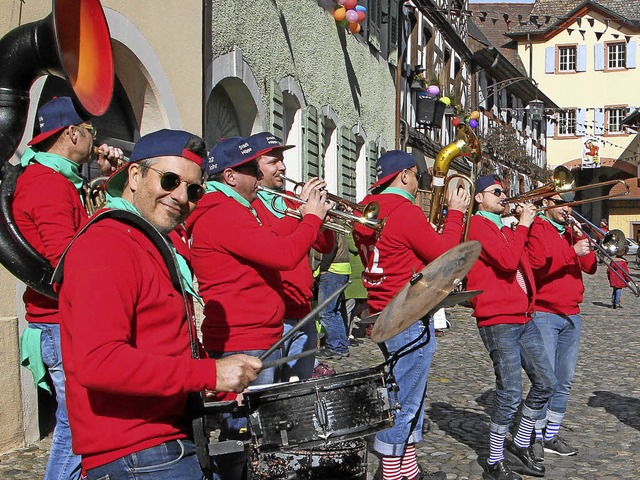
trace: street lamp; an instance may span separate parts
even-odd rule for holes
[[[537,92],[538,88],[538,83],[532,78],[528,76],[519,76],[506,79],[495,83],[490,86],[493,90],[487,97],[479,98],[480,105],[500,91],[518,82],[528,80],[535,86]],[[537,99],[537,93],[536,94],[536,99],[529,102],[526,108],[528,109],[532,119],[538,121],[542,120],[544,103]],[[478,94],[482,94],[481,90]]]

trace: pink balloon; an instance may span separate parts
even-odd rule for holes
[[[349,9],[353,9],[355,8],[357,4],[357,0],[344,0],[344,4],[345,8]]]
[[[346,12],[346,18],[349,23],[354,23],[358,22],[358,12],[354,10],[351,9]]]
[[[345,4],[345,0],[337,0],[337,3],[341,5],[344,5]]]
[[[366,13],[363,11],[356,11],[358,16],[358,20],[356,21],[360,22],[364,21],[366,18]]]

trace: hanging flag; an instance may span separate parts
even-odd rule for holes
[[[588,21],[588,22],[591,27],[595,26],[594,25],[594,21],[595,22],[593,18],[590,18],[586,20]]]
[[[582,169],[591,168],[598,168],[601,166],[600,161],[602,142],[601,137],[591,136],[584,137],[582,144]]]

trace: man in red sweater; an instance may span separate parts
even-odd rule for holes
[[[85,183],[80,174],[81,165],[90,162],[96,133],[89,116],[76,109],[70,97],[58,97],[44,104],[38,111],[40,133],[29,142],[30,147],[23,154],[21,162],[25,169],[17,181],[12,208],[16,224],[27,241],[55,267],[64,250],[88,216],[81,199],[79,191]],[[23,295],[26,311],[26,319],[29,324],[22,337],[22,356],[28,358],[29,365],[44,363],[50,375],[54,388],[57,402],[56,421],[48,464],[45,474],[45,480],[80,479],[80,457],[73,453],[65,397],[64,374],[60,350],[60,314],[57,301],[28,288]],[[121,150],[104,144],[99,147],[97,161],[104,175],[110,173],[111,169],[123,155]]]
[[[502,201],[507,197],[501,182],[491,174],[477,178],[475,188],[475,200],[478,210],[471,220],[468,239],[482,242],[482,252],[468,275],[467,289],[484,291],[471,301],[481,338],[492,360],[496,377],[496,392],[490,425],[490,455],[485,466],[485,478],[496,480],[520,480],[518,472],[536,476],[544,476],[545,468],[535,461],[531,446],[531,436],[536,421],[544,417],[544,406],[553,393],[555,378],[552,368],[547,358],[541,334],[536,325],[531,320],[535,295],[535,283],[526,250],[530,227],[535,217],[535,208],[532,204],[522,205],[518,225],[513,229],[503,225],[501,216],[505,209]],[[512,443],[507,447],[513,458],[512,462],[504,462],[504,448],[505,438],[522,400],[521,358],[528,358],[525,369],[532,383],[522,409],[522,419]]]
[[[298,321],[308,314],[312,309],[313,287],[314,280],[308,257],[304,256],[294,269],[280,272],[282,283],[285,308],[284,319],[284,335],[297,325]],[[285,190],[283,176],[286,172],[283,152],[294,146],[280,144],[273,134],[265,131],[248,137],[248,142],[253,150],[261,154],[257,159],[262,175],[259,185],[291,195],[295,193]],[[291,205],[281,197],[273,193],[263,190],[258,192],[257,197],[252,203],[263,225],[277,231],[281,235],[287,235],[294,232],[300,221],[282,213],[286,207],[297,208],[298,205]],[[317,348],[317,332],[315,321],[310,321],[304,326],[290,339],[285,343],[283,355],[287,357]],[[296,377],[302,380],[311,378],[314,368],[314,356],[310,355],[290,362],[282,366],[281,379],[286,382],[290,377]],[[321,229],[312,248],[322,254],[331,252],[334,241],[333,232],[327,229]],[[323,189],[327,184],[321,179],[311,178],[298,193],[301,200],[307,201],[309,189]]]
[[[365,268],[362,279],[367,290],[370,313],[374,314],[383,310],[389,302],[410,280],[413,274],[461,241],[463,216],[470,198],[466,192],[455,190],[449,198],[449,210],[442,234],[438,234],[429,223],[424,213],[415,203],[420,175],[415,158],[406,152],[394,150],[385,153],[377,161],[378,181],[371,187],[375,193],[364,198],[361,204],[377,201],[380,206],[379,218],[386,218],[384,229],[380,235],[361,225],[357,225],[353,235]],[[423,405],[431,362],[436,349],[436,342],[433,319],[426,317],[379,346],[387,358],[411,342],[419,342],[419,348],[399,358],[392,371],[398,386],[397,400],[402,408],[396,413],[394,426],[375,435],[374,449],[382,455],[382,480],[446,479],[444,471],[431,474],[425,471],[420,474],[414,445],[421,441],[424,416]]]
[[[564,456],[576,455],[577,451],[558,435],[566,410],[578,357],[581,332],[580,304],[583,300],[584,287],[582,273],[592,274],[596,273],[597,263],[595,254],[590,248],[589,240],[583,236],[579,229],[571,228],[567,222],[571,209],[559,194],[540,200],[546,210],[538,215],[531,226],[527,248],[531,259],[537,292],[534,306],[533,321],[541,332],[546,352],[557,378],[555,392],[548,402],[546,408],[546,417],[536,422],[536,438],[534,442],[534,452],[537,458],[543,458],[543,451]]]
[[[189,440],[190,423],[186,413],[187,394],[207,390],[241,392],[255,377],[262,365],[259,359],[243,355],[218,360],[193,358],[191,334],[194,329],[191,299],[174,288],[168,267],[158,248],[142,230],[119,220],[107,218],[92,224],[76,238],[65,257],[64,272],[60,293],[60,308],[64,321],[62,325],[62,348],[65,365],[69,412],[74,451],[82,455],[83,468],[89,480],[130,478],[132,471],[158,480],[203,478],[193,442]],[[144,136],[136,143],[129,163],[112,175],[106,185],[111,207],[126,210],[140,216],[163,235],[168,235],[190,214],[203,194],[201,165],[207,149],[201,138],[184,131],[162,130]],[[194,293],[189,269],[176,253],[175,261],[185,290]]]

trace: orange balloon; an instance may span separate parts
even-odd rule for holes
[[[470,118],[475,120],[479,119],[480,115],[481,114],[477,111],[472,111],[469,116]]]
[[[349,30],[352,34],[356,34],[360,33],[361,29],[361,25],[358,23],[350,23],[349,26]]]
[[[333,14],[335,20],[338,21],[342,21],[346,16],[346,9],[342,7],[337,7]]]

